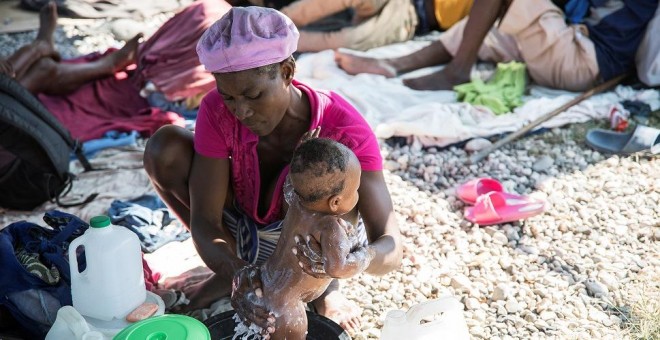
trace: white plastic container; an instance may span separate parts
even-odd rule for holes
[[[440,339],[457,340],[469,340],[470,338],[467,326],[463,314],[463,305],[453,297],[449,296],[424,302],[411,307],[407,312],[400,310],[393,310],[388,312],[384,321],[384,325],[381,334],[381,340],[432,340]],[[436,316],[442,312],[442,315],[429,322],[421,323],[422,319],[429,317]]]
[[[96,216],[90,220],[90,228],[82,235],[73,241],[69,247],[69,260],[71,271],[71,288],[73,307],[84,316],[106,321],[116,318],[121,319],[146,300],[146,291],[143,271],[140,242],[137,235],[128,229],[110,224],[110,219],[106,216]],[[86,268],[79,273],[76,252],[80,246],[84,247],[84,256],[86,260]]]

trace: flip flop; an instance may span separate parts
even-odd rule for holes
[[[631,132],[625,133],[620,133],[602,129],[590,129],[586,136],[586,142],[589,146],[598,151],[603,153],[627,155],[642,151],[649,151],[654,154],[660,152],[660,129],[658,129],[642,125],[637,125],[635,129]]]
[[[459,199],[468,204],[474,205],[478,197],[491,192],[499,192],[508,199],[524,199],[524,196],[502,192],[504,189],[502,184],[498,180],[491,178],[477,178],[467,182],[457,188],[457,195]]]
[[[545,209],[545,202],[536,200],[523,196],[516,198],[512,198],[501,192],[491,192],[484,195],[480,196],[474,206],[466,208],[464,212],[464,217],[469,221],[484,226],[515,221],[528,218],[542,213]]]

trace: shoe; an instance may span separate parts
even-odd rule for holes
[[[467,207],[464,212],[464,217],[469,221],[484,226],[511,222],[535,216],[541,213],[545,210],[545,202],[522,196],[513,197],[509,194],[493,191],[492,192],[479,196],[473,207]]]
[[[642,125],[637,125],[633,131],[626,133],[622,133],[601,129],[593,129],[589,130],[586,136],[586,143],[592,148],[602,153],[612,154],[627,155],[638,152],[644,151],[648,151],[653,154],[660,153],[660,129],[658,129]]]
[[[458,198],[467,204],[474,205],[478,198],[478,197],[491,192],[499,192],[508,199],[524,199],[525,197],[517,194],[505,193],[503,186],[500,182],[492,178],[478,178],[469,181],[458,187],[457,192]]]

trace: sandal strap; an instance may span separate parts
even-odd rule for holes
[[[473,209],[473,212],[476,220],[483,221],[496,221],[501,219],[501,217],[496,210],[496,206],[500,206],[506,203],[499,192],[489,192],[489,193],[482,195],[478,197]]]
[[[660,136],[660,130],[646,126],[641,125],[637,125],[633,133],[628,141],[621,151],[625,153],[632,153],[644,150],[653,148],[657,141]]]

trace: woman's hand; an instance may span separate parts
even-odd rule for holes
[[[349,222],[338,218],[337,225],[342,228],[345,233],[344,239],[352,246],[349,253],[345,255],[341,255],[341,259],[337,259],[331,254],[323,255],[323,248],[320,242],[310,235],[303,237],[297,234],[294,238],[296,245],[292,250],[297,259],[300,266],[305,273],[319,279],[338,278],[348,278],[360,273],[368,267],[375,254],[370,248],[362,245],[357,245],[357,229]],[[325,245],[328,247],[332,246],[339,247],[338,243],[331,245]],[[327,258],[334,258],[334,260],[326,263]],[[338,240],[332,240],[332,242],[338,242]],[[337,250],[338,248],[333,248],[333,250]]]
[[[263,295],[261,277],[261,267],[253,265],[248,265],[239,270],[234,276],[232,283],[231,305],[244,322],[248,325],[252,323],[262,328],[262,335],[265,339],[269,339],[271,334],[275,331],[275,317],[264,307],[262,299]]]
[[[294,238],[297,247],[292,248],[292,251],[297,258],[299,265],[305,273],[319,279],[326,279],[331,278],[325,271],[324,267],[325,263],[322,254],[321,246],[318,240],[309,235],[303,238],[303,237],[297,234]]]
[[[5,74],[11,78],[15,78],[15,72],[11,63],[7,61],[0,58],[0,74]]]

